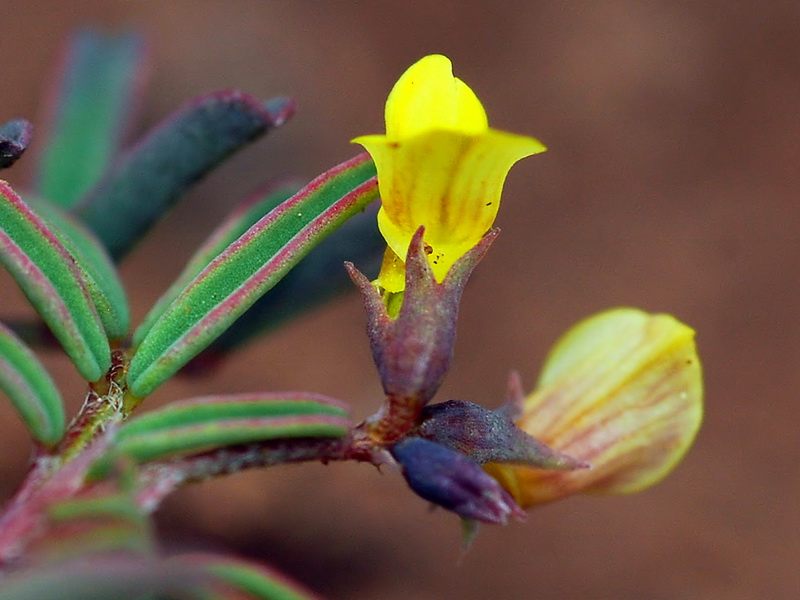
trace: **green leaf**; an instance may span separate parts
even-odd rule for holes
[[[60,395],[51,378],[36,357],[19,338],[0,323],[0,388],[8,397],[34,438],[44,444],[55,444],[63,433],[65,425],[64,406]]]
[[[125,290],[114,265],[105,249],[91,232],[81,223],[72,216],[44,200],[35,199],[33,205],[36,211],[53,225],[53,230],[69,252],[74,258],[109,339],[114,340],[121,340],[127,335],[130,325],[130,310]]]
[[[37,215],[33,212],[5,182],[0,182],[0,261],[12,275],[37,311],[47,324],[83,377],[90,382],[98,381],[111,365],[109,344],[101,321],[75,259],[59,240],[59,236]]]
[[[276,98],[262,104],[253,97],[238,91],[222,91],[193,100],[168,118],[117,159],[110,170],[76,207],[77,214],[98,237],[115,260],[119,260],[182,195],[193,184],[230,155],[284,122],[294,113],[294,103],[287,98]]]
[[[144,46],[140,37],[134,34],[108,35],[85,29],[74,36],[66,49],[62,70],[56,89],[56,96],[51,101],[54,109],[44,130],[49,133],[45,148],[40,158],[36,190],[40,195],[65,208],[73,206],[98,180],[114,157],[121,143],[142,79]]]
[[[49,525],[45,535],[38,539],[29,553],[36,554],[37,560],[49,562],[93,555],[106,555],[110,553],[149,556],[154,554],[155,546],[148,517],[135,501],[135,489],[112,490],[102,496],[92,492],[51,505],[48,509]]]
[[[208,372],[227,354],[258,336],[315,307],[344,291],[356,291],[343,265],[346,260],[356,263],[362,268],[377,274],[386,245],[377,227],[375,212],[370,208],[361,214],[357,214],[313,249],[309,254],[266,294],[262,297],[191,362],[183,369],[191,374]]]
[[[228,246],[243,234],[266,214],[300,190],[301,186],[293,185],[276,187],[271,185],[256,192],[233,210],[227,218],[198,249],[190,259],[179,276],[150,311],[143,322],[137,329],[133,342],[137,345],[167,308],[197,275]]]
[[[204,554],[191,554],[170,559],[170,563],[193,567],[210,576],[205,587],[209,593],[205,598],[216,600],[241,599],[243,593],[254,600],[316,600],[318,596],[303,588],[280,573],[263,565],[231,558]]]
[[[78,561],[39,566],[7,576],[0,583],[0,596],[5,600],[140,600],[146,598],[164,600],[186,600],[197,597],[200,592],[199,583],[207,577],[196,568],[185,567],[180,564],[166,564],[161,560],[147,560],[133,557],[99,556],[89,561]]]
[[[336,401],[323,396],[308,394],[243,394],[227,396],[211,396],[173,403],[168,406],[133,419],[122,426],[117,433],[117,447],[119,452],[141,463],[177,455],[193,454],[231,445],[287,438],[340,437],[346,434],[349,428],[347,409]]]
[[[32,127],[30,123],[22,119],[16,119],[0,125],[0,169],[4,169],[13,165],[22,155],[26,149],[30,141],[32,133]]]
[[[297,194],[264,217],[228,247],[204,269],[195,278],[161,315],[143,337],[132,358],[127,376],[130,393],[139,398],[146,397],[206,347],[268,290],[272,287],[320,241],[378,196],[374,164],[365,153],[321,175]]]

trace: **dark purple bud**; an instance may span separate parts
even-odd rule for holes
[[[32,127],[30,123],[23,119],[16,119],[2,124],[0,124],[0,169],[8,168],[16,162],[24,152],[30,142],[32,133]]]
[[[518,428],[504,410],[493,411],[473,403],[459,400],[451,400],[425,407],[422,413],[422,421],[415,434],[466,455],[481,465],[491,462],[510,463],[547,469],[570,470],[590,467],[587,463],[573,458],[555,450]]]
[[[520,520],[525,519],[525,513],[505,490],[474,461],[459,453],[431,441],[415,437],[408,437],[391,447],[391,453],[402,467],[404,476],[408,484],[417,495],[435,504],[454,512],[463,518],[495,524],[505,524],[510,516]]]

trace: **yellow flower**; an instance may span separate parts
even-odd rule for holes
[[[558,499],[577,492],[621,494],[639,491],[661,480],[676,466],[691,445],[702,420],[702,375],[691,329],[668,315],[652,315],[633,309],[616,309],[599,314],[578,324],[559,341],[549,355],[536,389],[525,401],[523,414],[517,423],[520,428],[552,447],[572,457],[591,462],[593,469],[570,471],[550,471],[497,464],[487,465],[487,469],[523,507]]]
[[[352,140],[366,148],[376,164],[382,205],[378,217],[379,229],[389,245],[377,284],[391,293],[404,289],[404,261],[412,235],[421,225],[425,226],[424,242],[430,247],[429,260],[435,277],[440,283],[453,263],[475,245],[491,227],[497,214],[503,183],[511,166],[521,158],[544,151],[545,147],[535,139],[490,129],[486,114],[479,100],[468,86],[453,76],[450,60],[440,55],[430,55],[415,63],[401,76],[388,97],[385,111],[386,135],[367,135]]]

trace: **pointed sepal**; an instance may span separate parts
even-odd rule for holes
[[[437,283],[427,257],[423,240],[424,228],[420,227],[412,239],[406,261],[406,284],[398,314],[393,314],[393,300],[388,304],[373,284],[351,264],[346,264],[349,273],[362,295],[368,317],[367,331],[374,361],[378,369],[387,399],[381,409],[365,424],[372,438],[381,443],[391,443],[401,438],[415,425],[421,410],[436,393],[443,381],[452,361],[458,311],[462,291],[471,272],[484,255],[497,235],[498,230],[491,230],[479,243],[456,262],[441,283]]]
[[[481,465],[491,462],[506,463],[536,467],[544,469],[568,470],[589,468],[589,464],[557,451],[518,428],[503,411],[493,411],[473,403],[459,400],[451,400],[424,407],[422,414],[422,421],[414,434],[465,454]]]

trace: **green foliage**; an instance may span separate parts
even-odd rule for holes
[[[328,398],[309,394],[246,394],[242,395],[208,397],[173,403],[166,407],[133,419],[121,427],[116,437],[117,446],[120,452],[140,463],[177,455],[192,454],[233,445],[285,438],[341,437],[347,433],[349,425],[348,412],[344,407]]]
[[[374,165],[367,155],[362,155],[323,174],[290,199],[259,221],[206,266],[160,316],[143,336],[137,332],[134,337],[141,340],[132,357],[127,377],[128,386],[134,397],[146,397],[207,346],[306,255],[314,245],[377,197]]]
[[[301,461],[355,460],[377,465],[397,461],[413,491],[467,519],[496,523],[525,516],[514,500],[480,465],[500,460],[551,467],[562,458],[517,429],[509,416],[463,402],[423,411],[443,380],[452,356],[459,299],[467,277],[497,235],[490,232],[453,266],[442,283],[433,278],[420,226],[405,257],[406,288],[399,314],[386,312],[387,298],[346,259],[373,267],[385,247],[372,214],[349,222],[379,196],[376,169],[368,154],[361,154],[329,170],[307,184],[264,188],[242,203],[197,251],[131,337],[128,299],[115,265],[196,181],[237,151],[293,115],[294,101],[281,97],[264,102],[238,91],[215,92],[190,101],[125,151],[118,152],[142,72],[143,45],[136,36],[105,36],[85,31],[68,47],[49,130],[29,206],[6,182],[0,182],[0,261],[15,279],[41,319],[89,384],[84,402],[68,426],[58,390],[25,342],[0,324],[0,385],[37,442],[29,475],[0,518],[0,598],[11,600],[58,598],[64,600],[309,600],[315,597],[264,566],[209,555],[163,556],[153,538],[149,515],[165,497],[186,483],[258,466]],[[355,427],[345,403],[308,391],[205,396],[172,403],[142,415],[135,413],[140,401],[206,351],[215,359],[246,339],[327,298],[345,283],[347,272],[363,293],[370,318],[368,330],[386,397],[380,410]],[[18,119],[0,126],[0,168],[8,167],[22,155],[30,138],[31,124]],[[16,330],[41,346],[43,328],[29,325]]]
[[[285,122],[295,110],[291,100],[279,98],[263,103],[248,95],[237,91],[223,91],[204,96],[189,103],[169,117],[115,161],[109,170],[78,204],[75,209],[80,218],[97,236],[116,260],[124,256],[154,223],[179,200],[187,189],[233,153]]]
[[[38,441],[47,444],[54,444],[61,438],[65,424],[64,409],[60,394],[52,380],[36,357],[16,335],[0,323],[0,389],[9,398],[33,437]]]
[[[157,302],[137,329],[134,338],[134,344],[138,344],[170,305],[196,276],[217,256],[269,212],[288,199],[300,190],[300,186],[284,186],[276,188],[270,185],[267,190],[255,194],[231,212],[229,216],[196,251],[189,260],[181,273]]]
[[[84,404],[68,427],[59,391],[26,343],[10,328],[0,325],[0,385],[38,444],[27,481],[0,519],[0,596],[13,600],[52,598],[83,600],[192,598],[300,600],[313,596],[264,567],[227,558],[194,555],[163,560],[153,539],[148,513],[182,481],[213,474],[202,460],[218,451],[222,461],[218,473],[237,471],[242,464],[223,462],[244,448],[283,448],[299,461],[317,457],[318,448],[333,448],[352,431],[346,406],[332,398],[304,392],[212,396],[179,402],[122,422],[137,403],[217,337],[304,258],[308,252],[378,196],[374,164],[363,154],[327,172],[302,189],[298,184],[261,191],[241,205],[195,254],[185,269],[130,340],[130,308],[114,263],[199,179],[228,156],[286,120],[294,111],[293,101],[282,97],[264,103],[236,91],[213,93],[188,103],[125,153],[117,155],[142,72],[142,42],[135,36],[105,36],[85,31],[68,48],[33,192],[26,192],[30,205],[5,182],[0,182],[0,262],[16,280],[40,318],[90,385]],[[303,293],[320,297],[342,284],[341,274],[328,282],[330,267],[347,256],[370,256],[379,248],[374,236],[361,242],[362,227],[334,238],[337,245],[282,294]],[[31,124],[18,119],[0,126],[0,168],[8,167],[22,155],[30,139]],[[35,344],[48,343],[49,332],[28,322],[15,330]],[[23,556],[29,569],[5,575],[6,567]],[[306,297],[291,303],[293,313],[314,303]],[[193,471],[181,472],[180,461],[194,464]],[[271,322],[262,309],[256,316],[259,323]]]
[[[82,280],[88,291],[100,318],[108,338],[113,341],[122,340],[128,333],[130,326],[130,312],[126,293],[115,267],[105,249],[90,231],[79,221],[72,216],[46,201],[37,198],[34,202],[35,210],[49,222],[52,230],[74,259],[76,266],[80,271]]]
[[[0,182],[0,261],[13,276],[36,310],[47,324],[83,377],[92,382],[99,380],[108,369],[111,363],[109,343],[102,323],[83,277],[91,268],[77,266],[77,258],[70,253],[60,240],[64,234],[58,234],[46,223],[4,182]]]
[[[86,29],[74,36],[64,51],[63,68],[52,105],[50,122],[44,125],[48,140],[38,166],[37,193],[65,209],[73,206],[96,183],[118,151],[135,99],[135,92],[142,79],[144,46],[141,39],[135,34],[107,35]]]
[[[179,557],[179,561],[193,564],[208,573],[211,577],[206,587],[209,600],[223,600],[240,598],[243,593],[254,600],[314,600],[316,596],[298,586],[276,572],[261,565],[213,556],[191,555],[187,557]]]

